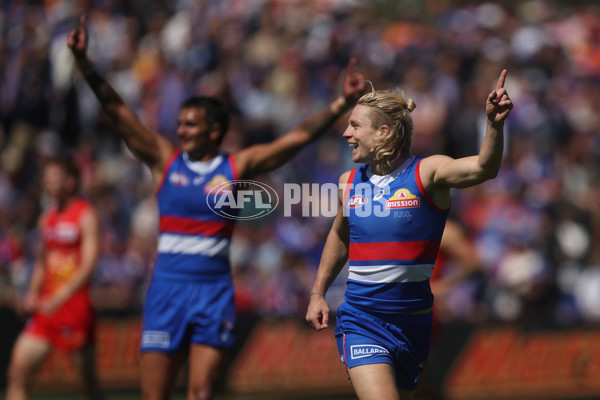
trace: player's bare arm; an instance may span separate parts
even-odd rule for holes
[[[43,264],[44,251],[40,250],[36,258],[34,266],[32,270],[30,281],[27,292],[25,294],[23,300],[23,310],[27,313],[32,313],[37,311],[39,303],[39,292],[44,278],[45,272]]]
[[[74,56],[78,68],[98,99],[103,109],[115,125],[117,131],[121,136],[132,153],[151,168],[156,182],[161,182],[163,167],[175,149],[172,143],[157,133],[145,127],[113,88],[94,68],[87,55],[88,37],[85,15],[80,17],[80,27],[71,31],[67,39],[67,44]]]
[[[345,172],[340,178],[339,182],[340,188],[338,192],[339,202],[338,212],[335,218],[325,244],[315,282],[312,288],[310,302],[307,310],[306,319],[314,329],[319,330],[325,329],[328,325],[329,315],[329,308],[325,298],[325,294],[345,264],[348,259],[349,239],[349,228],[347,219],[344,215],[343,209],[344,191],[344,187],[348,180],[349,172]]]
[[[503,150],[503,131],[504,123],[513,107],[512,103],[504,86],[507,71],[503,70],[500,75],[496,89],[489,94],[486,103],[487,126],[486,134],[478,155],[456,159],[443,155],[437,155],[426,158],[421,163],[420,173],[423,184],[439,206],[449,205],[449,188],[462,188],[474,186],[497,176],[501,165]]]
[[[54,295],[40,305],[40,311],[45,312],[51,312],[61,305],[91,279],[100,251],[100,224],[97,214],[93,209],[89,209],[81,218],[81,258],[79,267],[74,275],[66,282],[60,288]]]
[[[46,252],[43,244],[37,251],[35,262],[32,271],[28,287],[23,299],[23,308],[25,312],[30,313],[37,311],[39,294],[43,281],[45,273],[44,262],[46,256]],[[39,231],[42,231],[43,221],[43,216],[38,222],[37,226]]]
[[[452,219],[448,219],[446,224],[440,245],[440,250],[444,253],[452,260],[454,260],[455,267],[431,281],[431,287],[435,296],[443,297],[453,288],[458,284],[477,272],[481,271],[481,264],[479,258],[464,229],[460,224]]]
[[[357,61],[352,57],[346,68],[342,89],[342,96],[334,101],[329,109],[307,119],[296,128],[270,143],[251,146],[236,153],[235,157],[237,170],[242,177],[248,178],[274,170],[289,160],[300,150],[323,135],[335,122],[338,118],[352,107],[363,93],[365,86],[365,78],[363,74],[352,72]]]

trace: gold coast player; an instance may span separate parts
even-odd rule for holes
[[[405,99],[402,93],[374,91],[360,98],[349,119],[349,125],[343,135],[353,148],[352,160],[364,166],[342,174],[339,181],[341,205],[326,242],[305,319],[318,331],[327,327],[329,309],[324,294],[345,264],[349,260],[349,274],[344,302],[338,309],[335,335],[340,353],[359,399],[404,400],[413,399],[423,365],[428,355],[432,326],[433,297],[429,285],[450,205],[450,189],[474,186],[496,176],[500,168],[503,150],[503,124],[513,106],[503,85],[506,75],[505,69],[486,101],[487,131],[478,155],[458,159],[437,155],[421,159],[411,154],[412,121],[410,115],[415,106],[414,101]]]
[[[42,246],[39,257],[35,265],[24,301],[24,308],[33,314],[18,339],[13,350],[8,377],[7,400],[27,399],[32,376],[36,369],[54,347],[73,353],[87,399],[101,399],[94,368],[94,315],[90,299],[90,280],[99,252],[99,224],[96,212],[92,204],[77,195],[79,180],[78,170],[67,158],[48,161],[43,170],[43,186],[47,194],[53,201],[51,207],[40,216],[39,225],[42,241]]]

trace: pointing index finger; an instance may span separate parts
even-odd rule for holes
[[[500,89],[504,87],[505,79],[506,79],[507,71],[506,69],[503,69],[500,75],[496,89]]]
[[[86,14],[82,14],[80,17],[80,28],[83,33],[87,32],[87,16]]]
[[[355,65],[357,61],[355,57],[352,57],[349,61],[347,66],[346,69],[346,75],[348,76],[352,76],[353,70]]]

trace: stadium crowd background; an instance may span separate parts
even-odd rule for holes
[[[174,140],[179,103],[190,94],[218,95],[232,108],[232,123],[223,148],[227,150],[272,139],[292,128],[309,115],[326,107],[339,93],[339,74],[351,56],[357,56],[360,66],[377,89],[399,86],[415,101],[413,153],[423,156],[440,152],[457,157],[476,153],[485,124],[484,101],[501,68],[508,68],[507,88],[515,105],[506,127],[507,145],[501,175],[486,184],[454,193],[452,215],[465,229],[481,261],[481,272],[452,288],[444,298],[441,319],[479,322],[500,321],[563,326],[599,323],[600,312],[600,4],[578,1],[483,2],[440,0],[421,1],[299,0],[186,0],[170,1],[62,0],[30,1],[0,1],[0,289],[2,305],[12,306],[25,288],[39,239],[35,221],[45,202],[40,193],[39,172],[43,159],[60,152],[71,151],[82,171],[84,193],[98,205],[103,227],[101,258],[93,280],[95,305],[103,315],[138,315],[151,271],[156,239],[156,213],[149,171],[132,157],[113,133],[88,87],[73,68],[73,61],[64,41],[82,12],[89,13],[90,57],[144,122]],[[231,251],[240,311],[267,316],[303,317],[330,219],[321,217],[283,217],[281,209],[264,219],[238,223]],[[260,180],[278,189],[285,183],[334,183],[342,172],[353,167],[346,142],[340,137],[346,123],[342,120],[330,135],[304,151],[290,163]],[[328,295],[333,306],[341,302],[345,281],[339,279]]]

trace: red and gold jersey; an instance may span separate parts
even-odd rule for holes
[[[44,264],[45,271],[41,294],[43,296],[54,292],[62,285],[71,278],[80,265],[81,255],[81,217],[88,211],[92,204],[81,198],[75,198],[63,211],[53,207],[43,215],[41,229],[42,239],[45,251]]]

